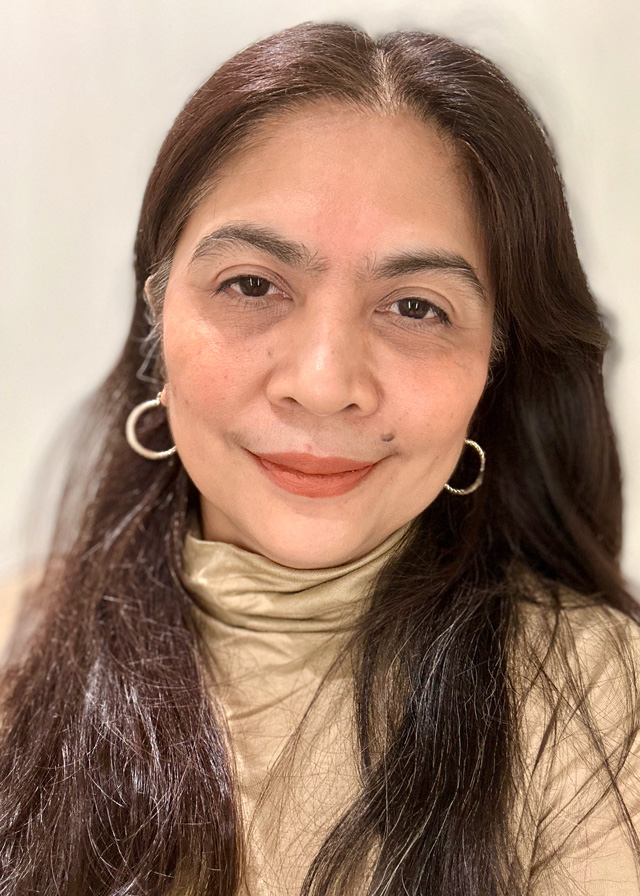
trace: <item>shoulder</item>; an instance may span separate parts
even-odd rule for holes
[[[517,606],[509,673],[521,750],[525,765],[538,768],[539,773],[548,762],[564,768],[563,776],[578,763],[582,773],[604,768],[607,776],[628,761],[640,772],[640,625],[631,616],[600,601],[580,595],[565,588],[544,590],[540,587],[535,595],[525,593]]]
[[[520,732],[525,738],[542,739],[548,746],[569,731],[601,741],[599,751],[616,750],[636,736],[640,722],[640,625],[627,614],[606,604],[564,589],[552,594],[539,593],[535,599],[526,595],[517,603],[508,670]]]
[[[637,671],[640,685],[640,607],[637,619],[601,600],[581,595],[563,586],[551,591],[530,578],[525,584],[521,598],[516,605],[513,646],[515,675],[527,677],[532,673],[539,674],[539,666],[551,672],[579,676],[583,685],[590,687],[617,679],[634,679]]]
[[[564,589],[546,593],[541,588],[536,595],[524,595],[517,607],[510,678],[513,688],[520,758],[515,804],[520,825],[522,857],[535,879],[538,873],[555,884],[542,892],[574,892],[570,882],[582,880],[590,884],[579,892],[602,892],[588,887],[599,879],[637,884],[634,839],[640,832],[640,625],[626,613]]]
[[[23,595],[34,587],[39,581],[41,577],[41,569],[33,568],[12,575],[0,582],[0,658],[3,656],[14,628],[22,602]]]

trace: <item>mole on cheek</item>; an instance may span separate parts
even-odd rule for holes
[[[396,436],[392,433],[388,433],[386,434],[382,434],[380,439],[384,442],[388,442],[392,441],[395,437]]]

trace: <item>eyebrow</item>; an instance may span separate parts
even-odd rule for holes
[[[328,263],[303,244],[286,238],[270,228],[248,223],[240,222],[223,225],[202,238],[193,252],[189,265],[201,258],[213,256],[227,245],[247,245],[271,255],[284,264],[315,274],[324,273],[328,268]],[[373,258],[365,259],[361,272],[366,279],[391,279],[405,275],[427,271],[447,271],[461,276],[482,300],[486,301],[485,289],[473,266],[461,255],[443,250],[421,249],[408,249],[386,256],[378,262]]]

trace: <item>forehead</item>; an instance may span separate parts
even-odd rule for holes
[[[451,144],[432,127],[405,111],[390,114],[323,102],[259,123],[232,157],[217,171],[210,190],[191,215],[178,244],[193,243],[222,222],[242,220],[276,229],[304,243],[312,252],[341,264],[375,258],[378,253],[388,250],[390,241],[400,248],[414,243],[464,255],[476,267],[483,269],[481,245],[471,195],[459,157]]]

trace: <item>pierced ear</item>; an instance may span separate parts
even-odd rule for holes
[[[143,291],[144,298],[148,308],[154,325],[158,324],[160,320],[165,291],[166,291],[172,261],[172,257],[168,257],[163,260],[147,278],[144,284]]]
[[[151,318],[151,322],[155,325],[158,321],[158,303],[156,298],[153,293],[153,275],[150,275],[145,282],[143,289],[143,295]]]

